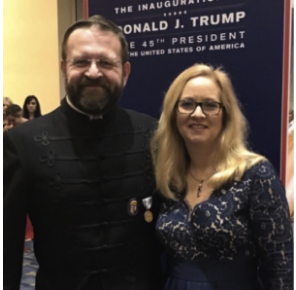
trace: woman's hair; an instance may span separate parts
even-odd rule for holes
[[[13,101],[8,97],[3,97],[3,101],[5,101],[10,105],[14,104],[13,103]]]
[[[23,117],[27,119],[29,119],[30,115],[27,107],[28,103],[32,102],[31,101],[31,100],[35,100],[36,102],[36,109],[34,113],[34,118],[40,117],[41,115],[41,110],[39,102],[36,96],[32,95],[28,95],[30,96],[27,96],[24,102],[23,109]]]
[[[216,155],[216,172],[208,181],[213,188],[218,189],[228,182],[235,179],[239,180],[247,169],[265,158],[248,150],[246,142],[247,128],[247,122],[239,106],[239,103],[228,75],[220,68],[215,68],[211,66],[203,64],[195,64],[181,73],[172,83],[164,98],[162,113],[159,122],[159,126],[154,135],[151,142],[151,149],[155,171],[157,187],[165,197],[172,199],[176,199],[175,193],[183,190],[186,186],[186,174],[190,164],[190,159],[183,140],[177,128],[176,121],[176,103],[179,99],[186,84],[192,79],[200,76],[209,78],[215,82],[219,88],[221,101],[224,107],[222,111],[223,115],[223,125],[219,140],[218,151]]]
[[[22,110],[20,106],[16,104],[11,104],[13,105],[9,105],[6,110],[6,116],[19,117],[19,114],[23,113],[22,112]]]

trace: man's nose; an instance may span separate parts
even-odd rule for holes
[[[98,78],[102,76],[102,73],[100,68],[96,60],[92,60],[88,69],[86,72],[86,75],[90,78],[94,79]]]

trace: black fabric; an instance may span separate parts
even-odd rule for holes
[[[154,194],[155,186],[149,150],[149,141],[156,124],[154,119],[146,115],[117,107],[98,120],[92,120],[88,117],[75,111],[63,101],[62,106],[49,114],[18,126],[4,134],[4,285],[10,290],[18,289],[21,276],[23,245],[26,216],[28,212],[34,228],[34,250],[39,266],[36,278],[36,289],[51,290],[133,289],[138,290],[161,289],[161,271],[159,257],[160,248],[155,238],[154,229],[159,206],[158,197]],[[147,223],[144,219],[145,208],[142,203],[142,199],[153,195],[152,211],[155,217],[152,223]],[[130,199],[135,199],[137,203],[137,214],[133,216],[130,212]]]

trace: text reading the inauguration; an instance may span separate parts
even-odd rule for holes
[[[115,14],[122,14],[131,13],[135,11],[147,11],[154,10],[167,9],[172,7],[175,8],[180,7],[180,8],[185,6],[194,5],[205,3],[213,3],[218,1],[220,0],[173,0],[171,1],[161,1],[149,3],[139,4],[134,6],[132,5],[118,7],[114,7]]]

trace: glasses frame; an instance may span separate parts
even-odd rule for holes
[[[119,66],[115,65],[119,63],[123,66],[124,62],[120,60],[116,60],[104,58],[78,58],[76,59],[66,59],[66,62],[70,63],[72,65],[77,69],[84,70],[86,70],[90,68],[93,62],[95,62],[96,66],[98,66],[102,69],[106,69],[109,70],[113,67],[107,68],[102,65],[100,65],[100,62],[104,62],[105,61],[114,65],[113,68],[118,68]],[[74,63],[78,61],[87,61],[88,63],[89,64],[84,67],[82,66],[80,67]]]
[[[182,114],[186,114],[190,115],[194,113],[197,107],[200,106],[201,109],[204,115],[209,116],[216,116],[220,114],[221,109],[225,108],[221,102],[211,101],[211,103],[214,103],[219,105],[218,112],[214,114],[210,114],[205,112],[203,108],[203,104],[207,102],[203,102],[189,101],[191,102],[195,104],[195,105],[194,109],[189,113],[181,112],[180,113],[178,104],[184,101],[185,100],[181,100],[177,101],[175,106],[178,112],[178,113]]]

